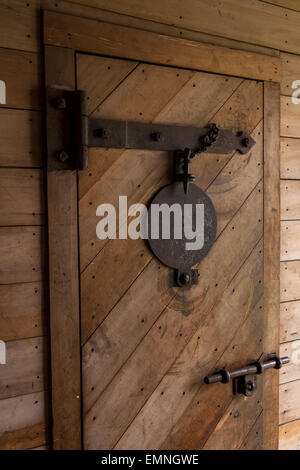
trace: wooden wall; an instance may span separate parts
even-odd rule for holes
[[[7,357],[10,367],[0,366],[0,448],[20,449],[41,448],[50,443],[48,409],[48,387],[47,338],[48,328],[47,289],[47,270],[45,260],[45,212],[42,167],[42,129],[43,125],[41,35],[41,9],[45,8],[81,16],[94,18],[184,38],[273,55],[281,54],[283,62],[281,141],[282,226],[281,331],[281,353],[293,356],[293,362],[281,372],[280,399],[280,449],[300,448],[300,353],[300,298],[300,190],[300,108],[291,101],[291,81],[300,80],[300,2],[296,0],[222,0],[75,0],[71,1],[49,0],[0,0],[0,79],[7,83],[7,104],[0,106],[0,243],[1,262],[0,273],[0,339],[7,342]]]

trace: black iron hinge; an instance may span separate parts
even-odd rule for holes
[[[163,124],[89,118],[86,109],[86,97],[84,91],[73,91],[48,87],[46,94],[46,121],[47,143],[47,170],[77,170],[88,169],[88,147],[95,147],[176,151],[187,148],[191,149],[191,157],[197,153],[206,152],[217,154],[229,154],[236,150],[243,154],[248,153],[255,144],[254,139],[245,132],[241,131],[236,134],[227,129],[219,129],[214,125],[204,128],[191,127]]]

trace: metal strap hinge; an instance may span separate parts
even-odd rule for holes
[[[236,134],[227,129],[218,129],[213,123],[204,128],[191,127],[174,125],[102,119],[88,117],[86,108],[86,95],[84,91],[73,91],[48,87],[46,94],[46,120],[47,142],[47,170],[80,170],[88,168],[88,147],[160,150],[177,152],[186,148],[191,149],[191,159],[196,153],[207,152],[214,154],[229,154],[236,150],[243,154],[248,153],[255,144],[254,139],[245,132],[241,131]]]

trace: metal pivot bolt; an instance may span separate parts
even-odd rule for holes
[[[68,161],[69,155],[63,150],[58,153],[58,158],[61,162],[65,162],[67,159]]]
[[[56,108],[59,109],[66,109],[67,105],[66,100],[65,98],[58,98],[54,103]]]

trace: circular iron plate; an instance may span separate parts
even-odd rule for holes
[[[162,188],[152,200],[149,210],[149,216],[148,238],[150,247],[155,256],[163,263],[169,267],[177,269],[181,271],[188,270],[193,266],[201,261],[207,254],[211,248],[215,240],[217,227],[217,219],[215,210],[211,200],[197,185],[189,183],[187,194],[184,193],[184,186],[182,182],[176,182]],[[202,248],[198,250],[186,250],[186,243],[194,240],[185,239],[184,230],[184,219],[182,216],[182,239],[174,239],[174,217],[171,217],[170,226],[170,239],[162,239],[161,228],[161,219],[160,223],[159,239],[151,239],[151,206],[154,204],[166,204],[170,206],[175,203],[180,204],[183,215],[184,208],[184,204],[193,204],[193,218],[192,227],[195,231],[195,204],[204,204],[204,243]]]

